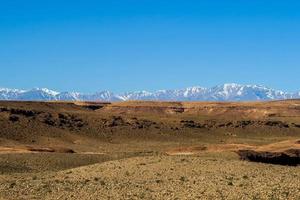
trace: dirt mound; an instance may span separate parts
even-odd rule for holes
[[[191,155],[198,154],[201,152],[235,152],[239,155],[242,160],[246,160],[256,162],[285,165],[295,166],[300,165],[300,140],[288,140],[286,141],[280,142],[267,145],[259,146],[254,146],[242,144],[213,144],[205,146],[187,147],[174,148],[167,151],[166,150],[166,154],[171,156],[182,155]]]
[[[129,114],[132,113],[172,114],[196,114],[208,116],[214,116],[222,118],[225,116],[238,119],[245,118],[257,119],[269,117],[282,117],[295,116],[300,114],[299,105],[294,102],[299,102],[296,100],[292,101],[283,101],[261,102],[244,102],[240,103],[232,102],[174,102],[142,101],[116,102],[106,106],[101,110],[105,111],[116,112],[120,112]]]
[[[145,113],[150,114],[171,114],[184,113],[185,111],[184,106],[183,108],[182,103],[178,102],[161,102],[155,101],[157,102],[147,101],[128,101],[126,102],[119,102],[113,103],[104,107],[101,111],[110,112],[114,112],[130,114],[134,113],[145,114]]]
[[[20,147],[17,146],[13,147],[0,147],[0,153],[6,153],[4,154],[11,153],[47,153],[75,153],[75,151],[69,148],[63,147],[38,147],[30,146]]]
[[[254,162],[260,162],[265,163],[276,164],[294,166],[300,165],[300,149],[289,149],[289,150],[281,152],[267,152],[263,151],[247,150],[239,150],[238,153],[243,160],[248,160]]]
[[[238,103],[196,102],[155,102],[139,101],[104,103],[100,102],[20,102],[0,101],[0,145],[7,145],[3,140],[9,140],[18,145],[31,145],[50,146],[54,145],[67,146],[76,149],[80,149],[82,145],[72,142],[81,139],[88,141],[98,140],[105,142],[121,143],[130,140],[170,142],[168,141],[183,142],[198,139],[206,143],[225,141],[225,143],[243,143],[244,138],[259,140],[264,137],[273,138],[279,137],[300,138],[300,112],[299,105],[292,101],[272,102]],[[99,147],[93,143],[85,146],[83,151],[93,151]],[[266,112],[267,114],[260,115],[254,112]]]
[[[135,117],[129,118],[124,118],[120,116],[113,116],[107,119],[103,119],[101,120],[105,128],[114,127],[121,127],[128,126],[134,129],[140,129],[149,128],[152,126],[158,125],[157,124],[157,123],[152,121],[143,119],[139,119]]]
[[[205,146],[200,146],[196,147],[182,147],[171,149],[167,151],[166,150],[166,154],[171,156],[174,155],[193,155],[207,150],[207,147]]]
[[[276,143],[259,147],[255,149],[242,149],[238,151],[237,152],[243,160],[247,160],[255,162],[260,162],[274,164],[286,165],[295,166],[300,165],[300,145],[299,140],[293,141],[287,140],[289,141],[285,141],[278,143]]]
[[[234,152],[243,149],[253,149],[257,147],[248,145],[241,144],[212,144],[210,145],[206,145],[190,147],[182,147],[171,149],[167,151],[166,152],[167,155],[192,155],[197,154],[201,152],[227,152],[231,151]]]
[[[75,151],[69,148],[63,147],[27,147],[27,150],[31,152],[41,152],[56,153],[75,153]]]
[[[94,111],[102,108],[110,104],[109,102],[74,102],[74,104],[82,107],[88,110],[92,110]]]
[[[182,127],[193,128],[217,129],[218,128],[239,128],[256,127],[260,126],[261,127],[266,127],[285,128],[294,127],[299,128],[300,126],[297,126],[297,124],[289,124],[285,122],[280,121],[268,120],[263,121],[261,120],[248,120],[228,121],[224,120],[224,121],[209,120],[205,120],[205,121],[200,123],[192,120],[183,120],[180,122],[182,125]]]

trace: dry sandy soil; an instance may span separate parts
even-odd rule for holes
[[[145,199],[284,199],[300,199],[300,100],[288,101],[231,103],[193,102],[188,103],[172,102],[136,102],[110,103],[72,102],[0,102],[0,199]]]

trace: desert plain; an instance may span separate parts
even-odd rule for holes
[[[300,199],[300,100],[249,102],[163,102],[138,101],[118,102],[44,102],[0,101],[0,199],[6,200],[27,199],[71,199],[161,199],[165,200],[198,199]]]

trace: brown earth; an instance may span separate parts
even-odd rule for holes
[[[0,102],[0,199],[144,199],[300,199],[300,167],[282,166],[299,161],[300,119],[300,100],[290,100],[288,101],[229,103],[195,102],[151,102],[133,101],[117,103],[82,102]]]
[[[268,144],[270,145],[265,145],[250,149],[239,149],[238,152],[241,158],[246,160],[258,162],[270,163],[275,164],[288,165],[295,166],[300,165],[300,140],[296,140],[292,141],[288,140],[283,142]]]
[[[41,147],[33,146],[35,147],[27,146],[24,147],[20,146],[21,147],[15,146],[11,146],[13,147],[0,147],[0,153],[30,153],[34,152],[39,153],[43,152],[54,153],[75,153],[75,151],[71,149],[62,147]]]

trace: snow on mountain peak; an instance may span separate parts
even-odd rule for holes
[[[300,98],[300,92],[294,93],[289,93],[259,85],[244,85],[233,83],[228,83],[226,84],[220,85],[210,88],[206,88],[198,86],[186,88],[187,89],[171,90],[159,90],[155,92],[141,91],[131,92],[127,92],[123,94],[115,94],[109,91],[103,91],[92,94],[84,94],[76,92],[59,92],[44,88],[36,88],[29,90],[23,90],[4,88],[0,88],[0,100],[37,100],[44,101],[50,100],[83,101],[116,101],[139,100],[148,100],[171,101],[245,101],[268,100],[276,100],[283,99]]]
[[[61,93],[59,92],[45,88],[34,88],[30,91],[38,91],[36,92],[40,91],[50,95],[56,96],[57,95]]]

